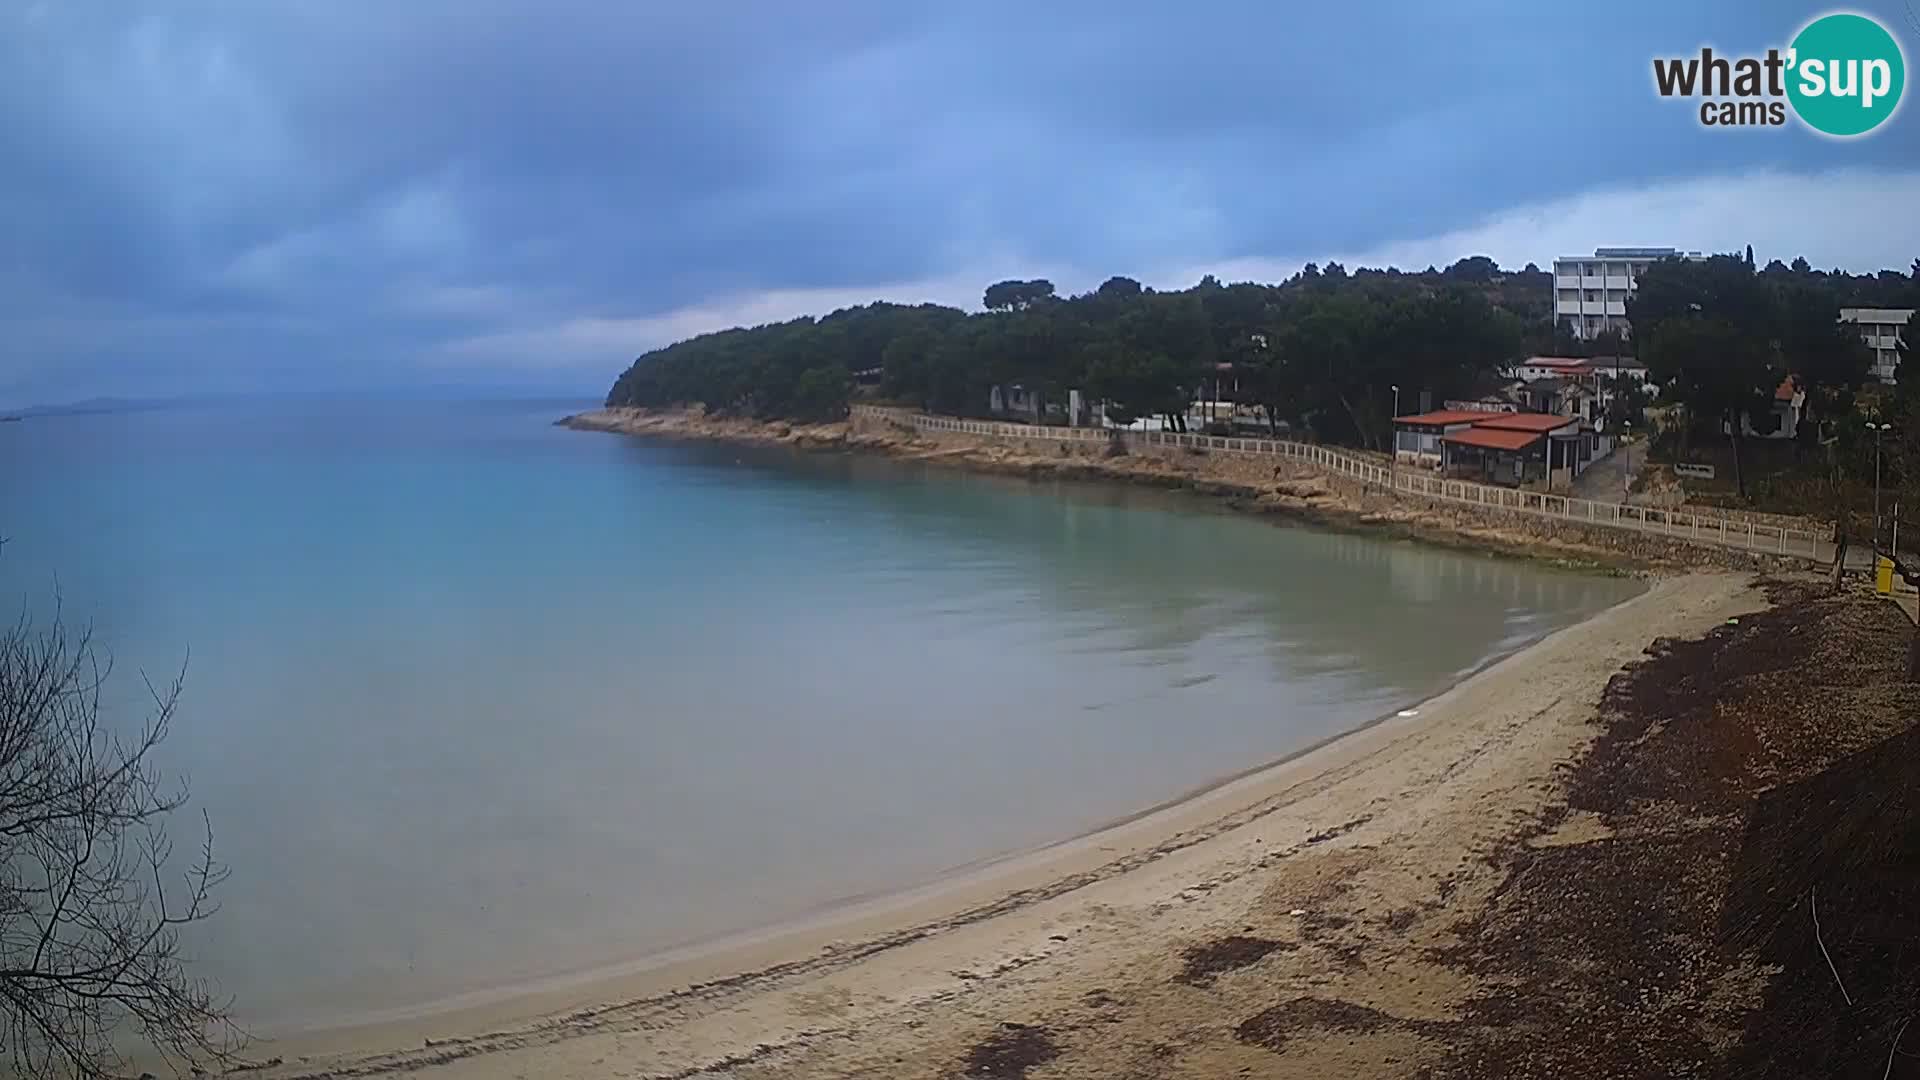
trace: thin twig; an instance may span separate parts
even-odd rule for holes
[[[1895,1055],[1898,1051],[1899,1045],[1907,1026],[1912,1021],[1910,1016],[1902,1024],[1896,1033],[1895,1039],[1890,1050],[1886,1069],[1883,1073],[1883,1080],[1889,1080]]]
[[[1817,888],[1810,891],[1810,909],[1816,934],[1816,940],[1831,970],[1848,1006],[1853,1006],[1853,1001],[1847,991],[1822,937],[1817,914]]]

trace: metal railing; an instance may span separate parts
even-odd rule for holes
[[[1398,494],[1501,509],[1559,521],[1663,536],[1709,545],[1824,561],[1832,560],[1832,539],[1818,532],[1757,523],[1721,515],[1610,503],[1433,476],[1415,466],[1391,468],[1322,445],[1272,439],[1116,429],[1050,427],[960,419],[871,406],[853,406],[853,412],[922,430],[990,437],[1102,443],[1117,437],[1129,446],[1163,446],[1276,457],[1305,463]]]

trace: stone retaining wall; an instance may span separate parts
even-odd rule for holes
[[[1774,541],[1752,541],[1737,528],[1728,535],[1740,543],[1719,544],[1717,530],[1703,542],[1687,531],[1666,534],[1569,516],[1569,512],[1594,512],[1584,501],[1495,489],[1493,497],[1478,491],[1483,486],[1448,482],[1443,498],[1405,489],[1429,482],[1403,472],[1391,478],[1371,462],[1342,463],[1340,452],[1311,447],[1314,456],[1297,456],[1299,450],[1267,451],[1268,440],[1236,440],[1219,447],[1220,440],[1193,439],[1210,445],[1175,446],[1145,442],[1134,432],[1116,441],[1108,431],[1038,428],[921,417],[908,411],[856,408],[851,427],[854,436],[906,438],[926,448],[920,457],[964,456],[966,465],[1029,475],[1088,476],[1183,488],[1244,500],[1248,509],[1288,513],[1328,523],[1376,526],[1445,543],[1504,551],[1541,546],[1592,555],[1605,553],[1641,563],[1757,569],[1807,566],[1808,557],[1746,548],[1746,542],[1760,548]],[[1467,501],[1488,496],[1506,500],[1508,505]],[[969,431],[947,430],[963,422]]]

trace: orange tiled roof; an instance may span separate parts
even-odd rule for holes
[[[1536,413],[1501,413],[1497,414],[1486,414],[1485,418],[1473,424],[1476,429],[1485,429],[1542,433],[1577,424],[1578,417]]]
[[[1396,418],[1395,423],[1416,425],[1443,426],[1474,422],[1492,414],[1478,411],[1460,410],[1440,410],[1426,413],[1400,417]]]
[[[1481,427],[1475,427],[1464,431],[1442,436],[1443,442],[1472,447],[1510,451],[1521,450],[1538,442],[1543,436],[1542,432],[1519,430],[1504,430]]]

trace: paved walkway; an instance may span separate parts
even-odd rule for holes
[[[1644,458],[1644,445],[1635,443],[1619,447],[1606,457],[1593,462],[1574,480],[1572,493],[1577,497],[1598,502],[1621,503],[1627,490],[1628,478],[1639,470]]]

